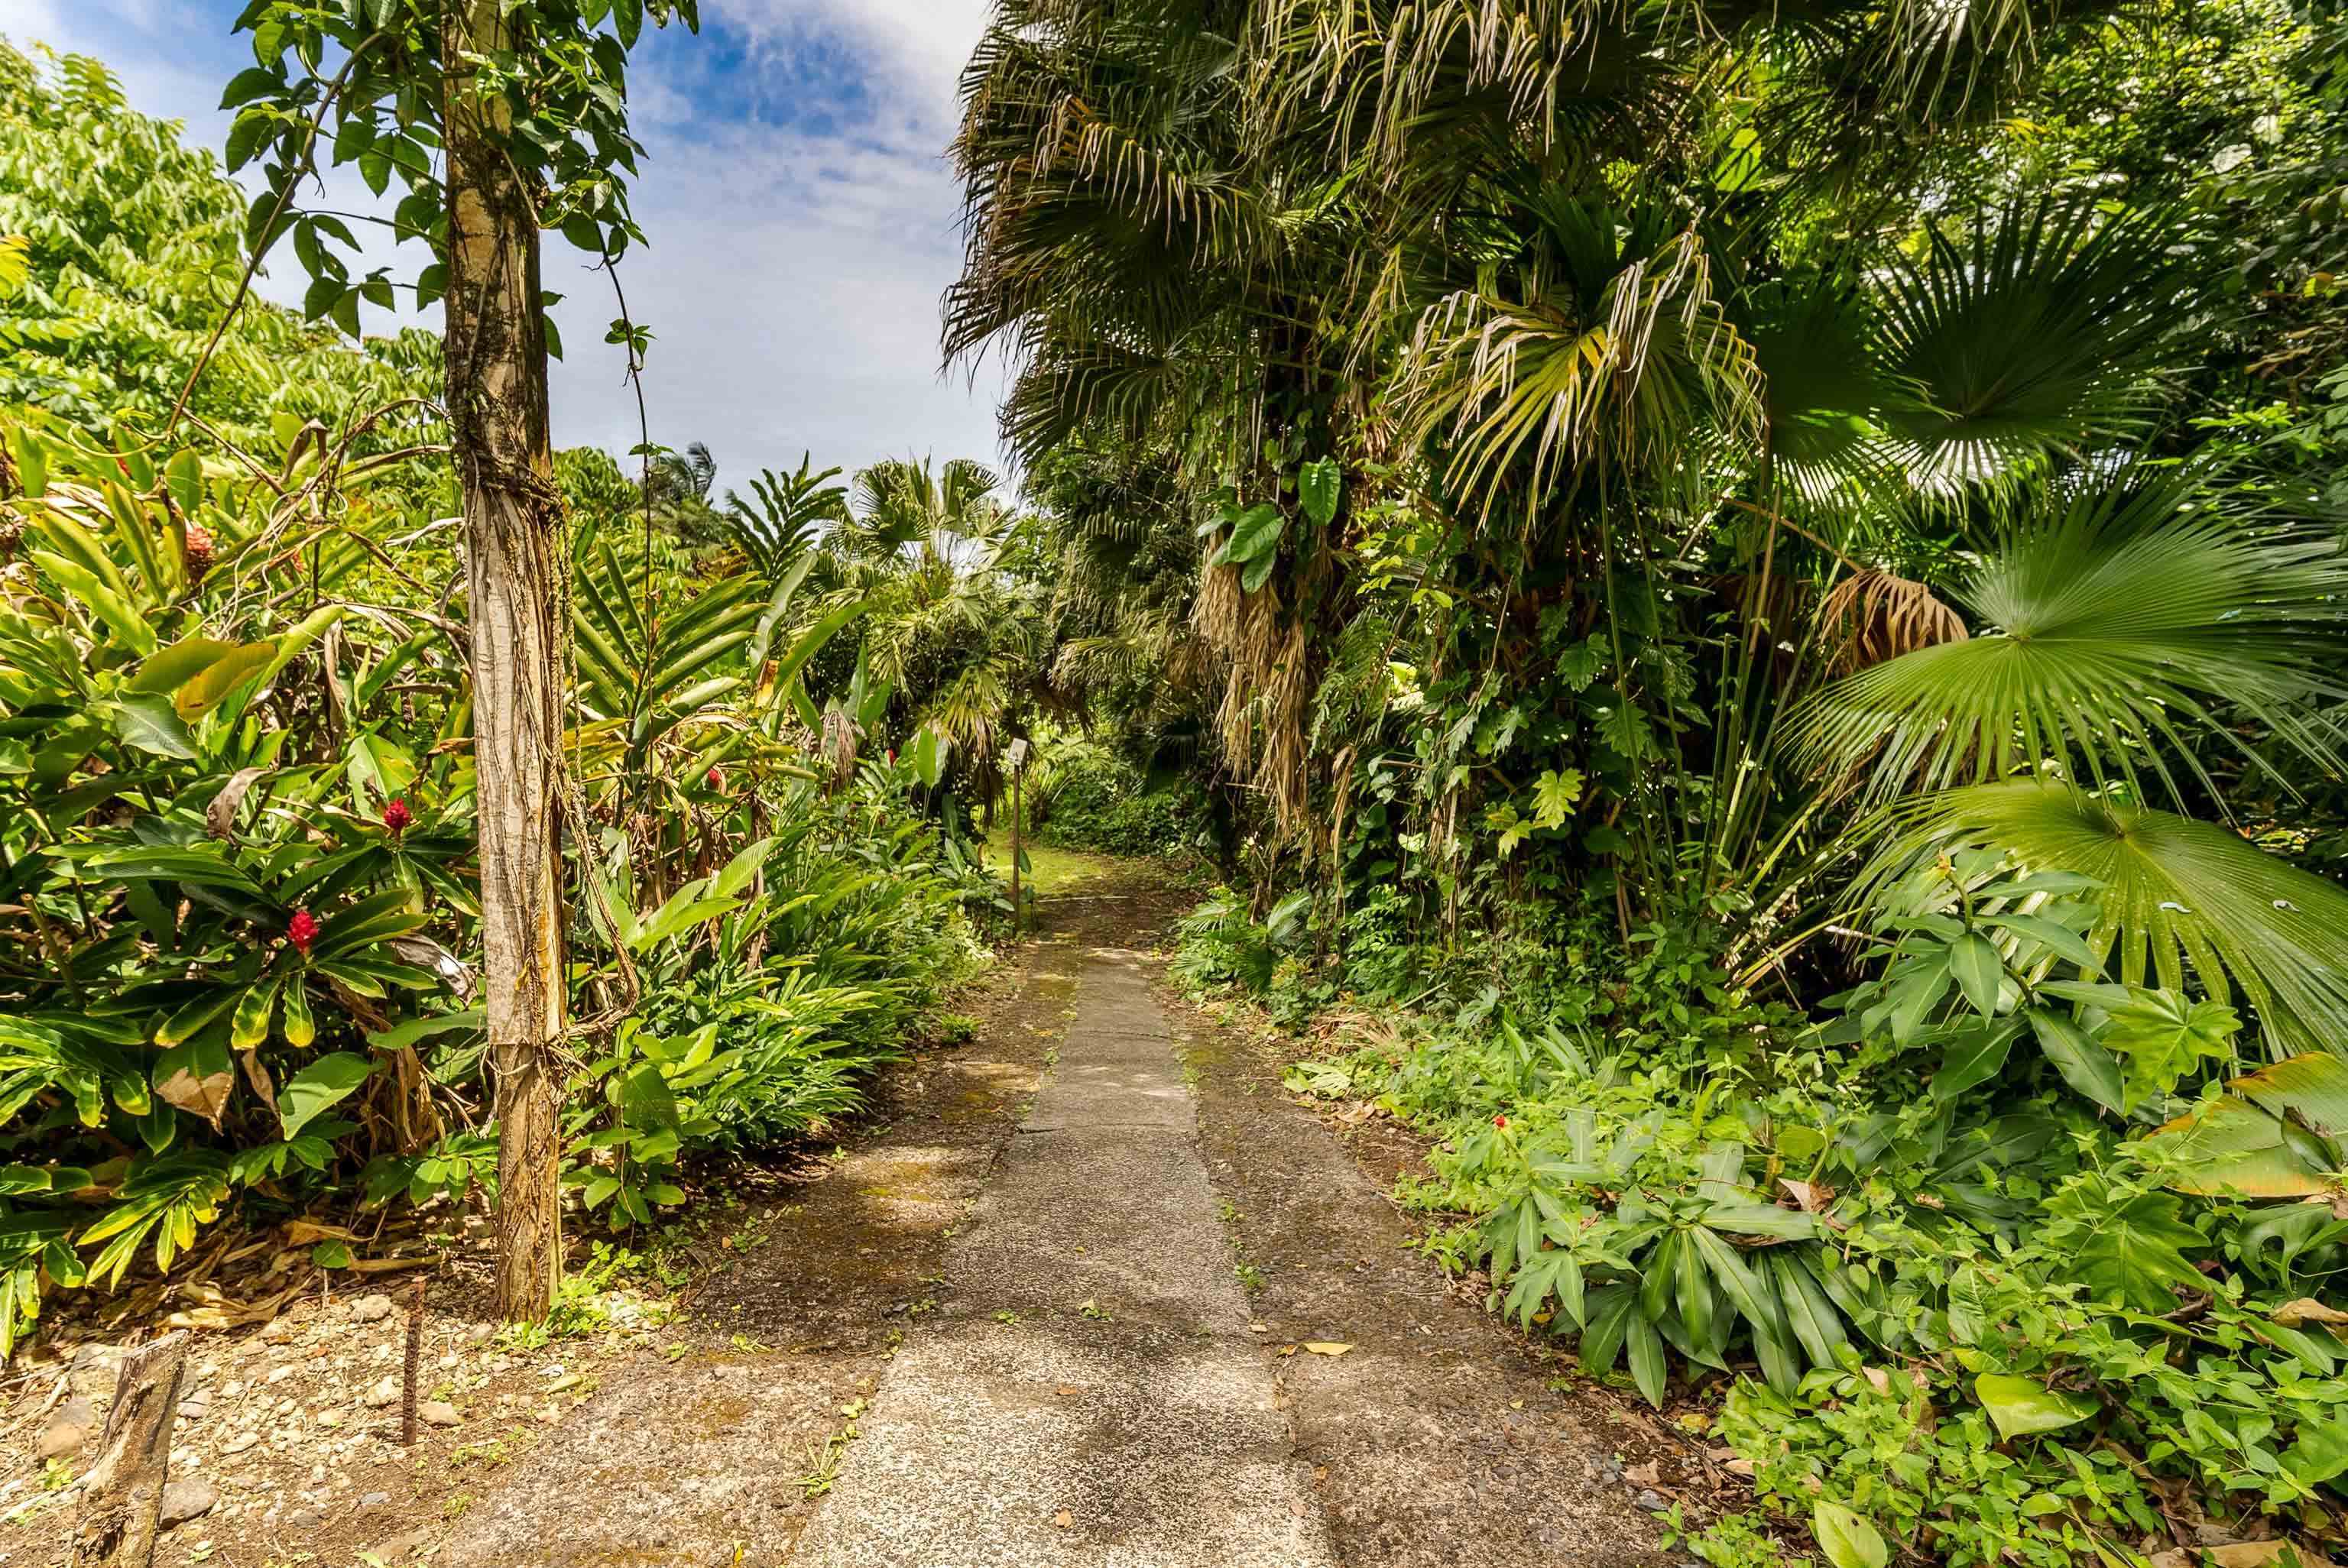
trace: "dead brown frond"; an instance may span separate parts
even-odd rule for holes
[[[1969,640],[1969,631],[1960,613],[1935,597],[1929,585],[1879,569],[1868,569],[1842,579],[1827,597],[1818,610],[1822,645],[1828,651],[1828,667],[1838,676],[1849,675],[1926,647]]]

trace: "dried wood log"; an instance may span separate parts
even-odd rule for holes
[[[159,1512],[167,1479],[171,1434],[190,1340],[187,1331],[176,1331],[123,1353],[115,1396],[98,1460],[83,1479],[81,1508],[73,1542],[72,1568],[150,1568],[159,1529]]]

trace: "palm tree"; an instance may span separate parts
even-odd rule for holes
[[[1419,854],[1456,901],[1463,830],[1542,766],[1586,774],[1610,832],[1561,836],[1557,853],[1586,871],[1642,870],[1641,900],[1751,886],[1764,908],[1849,900],[1782,874],[2004,835],[2008,853],[2108,879],[2104,940],[2117,961],[2242,989],[2279,1040],[2343,1032],[2340,997],[2282,972],[2312,961],[2348,973],[2347,924],[2299,918],[2333,897],[2222,825],[2230,771],[2335,766],[2323,709],[2341,700],[2341,569],[2320,536],[2221,505],[2223,483],[2147,465],[2189,444],[2167,417],[2168,382],[2222,306],[2199,236],[2159,205],[2119,209],[2102,190],[1934,210],[1924,195],[1977,146],[1976,129],[2029,93],[2037,57],[2101,23],[2100,8],[1982,0],[1931,8],[1833,0],[1598,12],[1556,0],[1028,0],[1005,6],[964,82],[969,261],[948,309],[949,355],[1004,344],[1019,364],[1004,427],[1029,466],[1069,446],[1158,453],[1178,467],[1208,528],[1191,620],[1225,671],[1219,731],[1225,764],[1252,773],[1286,824],[1334,829],[1348,799],[1343,770],[1382,746],[1408,758]],[[1303,515],[1299,460],[1340,460],[1345,505],[1324,527]],[[1243,580],[1211,548],[1240,517],[1278,542]],[[1092,632],[1097,649],[1178,646],[1136,604],[1132,622]],[[1395,704],[1385,675],[1399,644],[1421,680]]]
[[[821,552],[839,595],[859,599],[871,606],[860,655],[870,678],[894,689],[891,705],[905,734],[931,728],[987,780],[1006,725],[1035,686],[1043,653],[1036,600],[1004,571],[1004,554],[1019,536],[1022,519],[998,497],[999,482],[991,470],[973,461],[889,460],[861,470],[854,479],[854,506],[825,538]]]

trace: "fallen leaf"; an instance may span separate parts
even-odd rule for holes
[[[2284,1327],[2298,1327],[2309,1322],[2328,1326],[2348,1325],[2348,1314],[2329,1307],[2313,1298],[2299,1298],[2278,1307],[2272,1314],[2272,1320]]]
[[[1056,1388],[1056,1392],[1059,1397],[1071,1398],[1079,1396],[1085,1391],[1081,1386],[1062,1384]]]
[[[1302,1348],[1309,1353],[1328,1357],[1342,1357],[1354,1348],[1351,1343],[1330,1342],[1306,1342]]]
[[[1659,1465],[1653,1460],[1643,1464],[1628,1468],[1624,1472],[1626,1480],[1641,1487],[1653,1488],[1661,1484]]]
[[[1756,1473],[1756,1464],[1752,1460],[1739,1458],[1727,1461],[1724,1468],[1730,1473],[1742,1477],[1750,1478]]]
[[[1269,1326],[1262,1322],[1251,1322],[1247,1326],[1250,1332],[1261,1334],[1270,1332]]]
[[[1054,1515],[1052,1522],[1056,1527],[1064,1530],[1072,1529],[1075,1522],[1071,1510],[1063,1509]]]
[[[1280,1348],[1274,1352],[1278,1357],[1292,1357],[1298,1352],[1299,1347],[1293,1343]]]

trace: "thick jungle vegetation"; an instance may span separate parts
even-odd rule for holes
[[[2338,1273],[2348,1261],[2348,891],[2341,887],[2344,436],[2340,235],[2348,34],[2336,7],[2273,3],[1610,7],[1523,0],[1034,0],[1004,5],[964,79],[968,261],[946,304],[948,356],[1007,355],[1016,375],[1003,421],[1052,520],[1063,603],[1091,620],[1058,656],[1135,765],[1186,758],[1216,803],[1231,886],[1188,922],[1183,968],[1329,1042],[1291,1076],[1300,1091],[1368,1101],[1438,1139],[1431,1177],[1403,1194],[1436,1218],[1437,1255],[1488,1282],[1491,1305],[1735,1450],[1757,1508],[1692,1537],[1715,1563],[1773,1558],[1790,1522],[1835,1563],[2136,1561],[2169,1544],[2337,1545],[2348,1467]]]
[[[1554,0],[1004,0],[963,81],[966,265],[942,303],[948,364],[1006,355],[1016,483],[961,459],[773,466],[736,484],[707,448],[553,449],[543,249],[614,270],[637,244],[625,69],[644,24],[695,26],[691,0],[252,0],[222,159],[134,110],[98,63],[0,51],[0,1350],[61,1309],[263,1315],[320,1271],[365,1270],[417,1225],[483,1233],[507,1315],[543,1318],[581,1232],[655,1232],[722,1161],[820,1135],[860,1106],[870,1072],[926,1034],[1010,907],[979,841],[1009,811],[1047,842],[1212,861],[1225,886],[1183,926],[1180,974],[1299,1030],[1296,1093],[1365,1102],[1426,1135],[1430,1252],[1507,1316],[1736,1454],[1754,1510],[1684,1530],[1707,1562],[2127,1563],[2213,1542],[2311,1560],[2348,1542],[2348,23],[2328,0],[1562,5]],[[430,251],[412,277],[362,270],[354,224],[376,221]],[[382,200],[371,215],[304,205],[335,166]],[[263,264],[307,278],[300,311],[252,292]],[[609,338],[640,371],[652,338],[621,304]]]
[[[511,1204],[513,1077],[497,1066],[483,926],[500,889],[483,878],[481,630],[440,335],[354,336],[350,318],[389,286],[374,277],[313,292],[308,316],[242,293],[263,218],[214,158],[131,108],[102,65],[0,49],[0,1348],[13,1345],[58,1297],[136,1312],[206,1303],[207,1322],[262,1317],[317,1272],[397,1265],[382,1219],[426,1213],[444,1234]],[[706,452],[652,453],[633,479],[606,454],[581,449],[547,463],[559,613],[560,1000],[574,1021],[543,1043],[554,1138],[541,1150],[575,1228],[650,1237],[717,1161],[820,1136],[860,1105],[870,1072],[917,1040],[960,1027],[942,1007],[1008,907],[972,834],[1042,625],[1036,590],[971,554],[1001,548],[1019,519],[975,466],[879,465],[847,490],[805,465],[714,503]],[[338,220],[288,207],[288,245],[331,277]],[[421,159],[427,133],[393,121],[354,159]],[[563,1245],[551,1208],[525,1273],[549,1293]],[[302,1245],[263,1248],[252,1278],[221,1266],[280,1225]],[[254,102],[289,76],[263,66],[228,96]],[[959,638],[963,624],[994,626],[1000,648]]]

